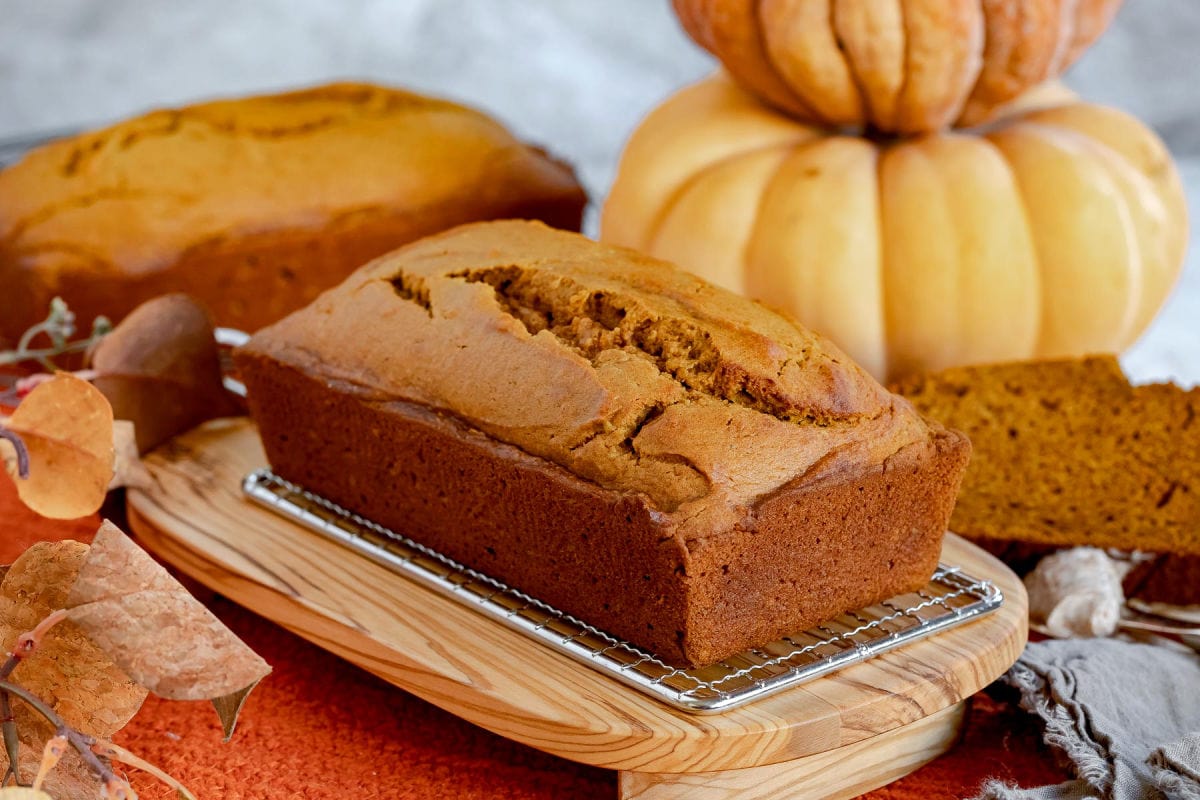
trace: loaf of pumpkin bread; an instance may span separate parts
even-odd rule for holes
[[[85,329],[99,313],[116,320],[151,297],[185,291],[210,309],[218,324],[253,330],[303,305],[369,260],[413,239],[465,222],[502,218],[533,218],[577,230],[586,198],[569,168],[519,141],[488,116],[456,104],[403,91],[364,84],[336,84],[306,90],[163,110],[40,147],[0,174],[0,339],[12,341],[44,315],[53,296],[64,297]]]
[[[932,574],[970,448],[964,436],[925,421],[828,342],[787,318],[660,261],[533,223],[510,221],[463,226],[406,246],[369,264],[310,305],[258,333],[235,354],[270,463],[278,474],[677,664],[705,665],[924,584]]]

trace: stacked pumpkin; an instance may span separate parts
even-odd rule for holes
[[[649,115],[631,137],[602,216],[600,237],[674,261],[719,284],[789,310],[805,324],[828,335],[879,378],[961,364],[1124,350],[1140,335],[1161,306],[1181,268],[1187,238],[1184,193],[1169,154],[1154,133],[1126,113],[1080,101],[1052,81],[1103,32],[1120,2],[1113,0],[673,0],[688,34],[721,60],[726,70],[677,93]]]

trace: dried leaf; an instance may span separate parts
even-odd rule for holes
[[[48,631],[33,654],[25,658],[13,672],[12,679],[45,700],[73,727],[92,736],[110,737],[133,717],[148,692],[133,682],[70,620],[59,623]],[[70,589],[87,554],[88,545],[71,541],[35,543],[9,567],[0,584],[0,649],[11,650],[19,636],[33,628],[50,613],[65,606]],[[45,743],[56,731],[48,722],[14,698],[12,705],[21,743],[20,773],[28,780],[39,768]],[[60,800],[95,798],[99,792],[96,777],[77,754],[70,750],[46,779],[45,789]]]
[[[181,700],[215,699],[246,692],[270,672],[270,667],[141,549],[112,524],[105,521],[98,532],[67,601],[70,617],[137,682],[159,696]]]
[[[11,678],[47,702],[72,726],[89,735],[108,738],[123,727],[136,712],[147,694],[77,626],[68,619],[49,630],[34,653],[20,662]],[[0,586],[0,646],[11,651],[18,637],[38,624],[48,613],[66,606],[70,589],[87,557],[88,545],[69,540],[34,544],[13,563]],[[20,731],[39,730],[46,735],[37,743],[38,753],[46,738],[54,733],[52,725],[14,701]]]
[[[136,441],[134,423],[128,420],[119,419],[114,421],[114,476],[109,485],[109,490],[120,488],[150,488],[153,484],[153,479],[140,458]]]
[[[68,373],[61,373],[37,387],[20,403],[5,426],[21,438],[29,453],[29,477],[23,480],[15,476],[14,450],[8,442],[0,440],[0,448],[16,483],[20,499],[30,508],[43,516],[58,519],[73,519],[94,513],[102,504],[113,474],[113,415],[109,403],[94,386]]]
[[[236,727],[237,720],[249,694],[257,685],[259,681],[255,682],[235,692],[214,698],[211,701],[222,725],[224,741],[229,741],[232,737]]]
[[[139,451],[146,452],[164,441],[209,419],[240,413],[222,383],[219,354],[210,317],[203,307],[184,294],[171,294],[150,300],[137,308],[97,345],[92,356],[92,365],[97,374],[94,383],[109,400],[118,419],[131,420],[135,426]]]

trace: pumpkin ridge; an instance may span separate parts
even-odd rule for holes
[[[1094,140],[1082,132],[1066,127],[1040,121],[1023,119],[988,137],[995,144],[994,136],[1009,133],[1028,136],[1061,153],[1061,158],[1073,159],[1072,171],[1089,173],[1088,178],[1100,180],[1107,185],[1105,195],[1113,198],[1112,209],[1120,223],[1121,240],[1125,250],[1124,267],[1127,273],[1127,286],[1124,291],[1125,303],[1117,318],[1110,321],[1106,327],[1110,330],[1109,341],[1103,344],[1103,351],[1117,351],[1126,340],[1136,321],[1140,305],[1140,278],[1142,271],[1142,256],[1128,201],[1117,180],[1093,153]],[[1050,347],[1045,338],[1052,326],[1048,324],[1049,316],[1056,307],[1045,290],[1042,297],[1043,317],[1037,348],[1051,356],[1064,355]],[[1026,209],[1032,204],[1021,171],[1014,168],[1018,187]],[[1031,227],[1039,257],[1043,265],[1043,276],[1049,265],[1043,256],[1036,227]],[[1012,165],[1012,159],[1001,145],[1006,160]],[[1047,289],[1047,283],[1042,281],[1043,290]]]
[[[829,126],[835,124],[818,110],[818,106],[809,101],[809,99],[795,89],[782,71],[772,55],[771,50],[767,43],[767,35],[762,21],[761,8],[763,0],[750,0],[754,3],[753,18],[757,48],[761,54],[763,63],[770,71],[773,81],[784,89],[795,104],[800,118],[824,126]]]
[[[853,77],[844,50],[838,39],[833,20],[833,0],[826,0],[824,25],[809,18],[813,14],[797,11],[807,0],[759,0],[759,25],[763,32],[764,51],[779,76],[811,107],[823,110],[811,121],[830,127],[859,124],[862,114],[861,91]]]
[[[906,55],[903,86],[900,95],[898,130],[905,133],[939,130],[949,126],[962,112],[982,72],[986,22],[979,0],[905,0]],[[950,60],[942,62],[942,54],[949,54]],[[956,35],[945,35],[958,28]]]
[[[1047,19],[1053,16],[1043,4],[1021,4],[1014,7],[999,0],[983,0],[984,38],[981,51],[982,65],[978,76],[955,122],[959,126],[971,127],[988,121],[1007,103],[1031,86],[1036,86],[1050,77],[1053,52],[1045,46],[1045,38],[1057,42],[1062,14],[1058,14],[1053,26],[1045,24]],[[1003,57],[1002,62],[997,56],[998,51]]]
[[[651,225],[647,227],[644,242],[638,243],[627,243],[627,245],[640,249],[650,248],[657,238],[664,224],[677,205],[681,197],[698,182],[714,171],[727,165],[736,160],[778,149],[792,149],[821,139],[807,139],[798,137],[795,141],[778,142],[754,147],[724,156],[708,163],[690,175],[674,189],[659,208]]]
[[[1126,156],[1104,142],[1068,126],[1039,122],[1033,124],[1053,128],[1076,140],[1084,151],[1092,154],[1092,159],[1117,187],[1115,195],[1131,242],[1129,267],[1131,275],[1130,301],[1126,316],[1122,323],[1121,349],[1132,344],[1147,326],[1173,284],[1169,281],[1163,295],[1148,303],[1146,289],[1148,268],[1135,211],[1136,199],[1129,197],[1129,188],[1137,189],[1137,180],[1145,181],[1150,188],[1147,199],[1157,202],[1165,218],[1167,214],[1165,203],[1153,190],[1152,180],[1137,168]],[[1167,242],[1157,242],[1163,248],[1163,262],[1169,261]]]
[[[902,72],[902,78],[895,94],[896,102],[895,115],[891,126],[903,133],[904,129],[900,121],[904,117],[903,102],[909,84],[912,79],[913,45],[909,27],[909,5],[915,0],[899,0],[901,15],[901,25],[904,35],[904,52]]]
[[[904,84],[904,78],[890,95],[892,100],[891,119],[882,122],[881,117],[883,113],[877,105],[875,97],[861,71],[864,65],[859,63],[859,53],[851,49],[850,40],[842,31],[843,26],[849,23],[839,23],[845,8],[857,0],[835,0],[837,4],[834,16],[834,31],[839,43],[848,54],[847,60],[853,80],[860,91],[864,112],[863,126],[868,129],[891,130],[894,126],[896,110],[895,105],[898,101]],[[898,32],[905,37],[905,54],[901,62],[902,67],[906,63],[908,42],[902,24]],[[900,0],[895,0],[899,9],[903,20],[903,9]]]
[[[1056,46],[1050,58],[1050,73],[1055,74],[1061,74],[1068,64],[1068,56],[1071,46],[1076,34],[1076,24],[1075,13],[1079,5],[1079,0],[1069,0],[1060,4],[1060,27]]]
[[[792,116],[820,121],[822,117],[810,108],[780,75],[767,53],[758,13],[760,0],[712,0],[706,5],[703,0],[673,0],[677,17],[690,37],[724,64],[739,83],[752,88],[752,92],[768,105]]]
[[[846,42],[836,23],[836,5],[844,0],[830,0],[829,7],[829,18],[828,22],[838,50],[840,52],[851,80],[854,85],[859,97],[860,108],[864,110],[863,118],[867,121],[861,127],[869,127],[870,120],[873,119],[873,111],[870,98],[855,67],[854,60],[850,58]]]

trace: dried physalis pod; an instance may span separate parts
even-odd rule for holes
[[[18,451],[10,441],[0,440],[0,451],[16,483],[20,499],[35,512],[50,518],[72,519],[94,513],[102,504],[113,475],[114,450],[112,409],[103,395],[86,381],[67,373],[60,373],[39,385],[24,398],[3,427],[19,438],[28,454],[28,478],[19,477]]]
[[[111,403],[116,418],[134,422],[138,451],[146,452],[169,438],[209,419],[238,413],[236,404],[223,387],[219,351],[214,336],[214,327],[206,310],[185,294],[170,294],[148,301],[137,308],[97,345],[92,354],[95,384]]]
[[[1124,603],[1120,572],[1108,555],[1096,548],[1078,547],[1060,551],[1045,557],[1025,579],[1028,596],[1031,621],[1048,635],[1060,638],[1109,636],[1116,630]]]

